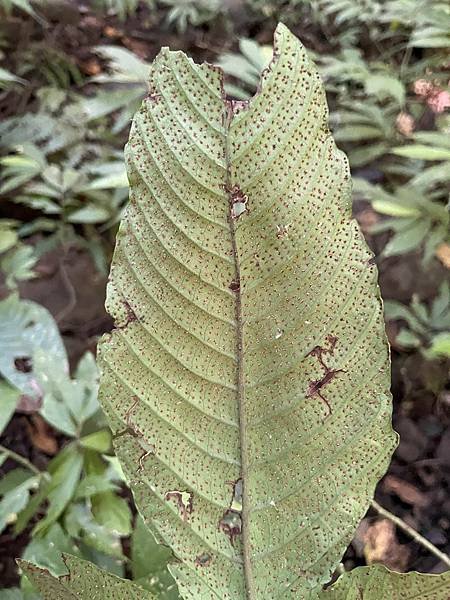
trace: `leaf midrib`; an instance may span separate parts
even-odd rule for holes
[[[249,600],[256,597],[254,590],[254,582],[250,550],[249,511],[249,498],[247,482],[248,478],[249,462],[248,451],[246,443],[246,431],[247,425],[245,405],[243,330],[240,265],[236,237],[236,224],[232,217],[232,209],[233,201],[231,192],[232,186],[230,144],[230,128],[234,113],[233,108],[233,101],[228,99],[223,94],[224,112],[225,144],[225,160],[226,164],[225,189],[228,195],[229,204],[228,219],[235,270],[234,281],[236,285],[235,298],[236,344],[236,357],[237,361],[236,374],[236,397],[238,405],[240,452],[241,464],[240,476],[242,481],[242,495],[241,528],[244,577],[245,583],[245,595]]]

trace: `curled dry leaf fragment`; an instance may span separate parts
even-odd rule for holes
[[[422,508],[428,504],[428,497],[415,486],[403,480],[392,475],[389,475],[384,478],[383,486],[385,490],[398,496],[402,501],[415,507]]]
[[[396,536],[395,525],[387,519],[381,519],[368,526],[363,538],[364,544],[364,555],[368,564],[381,563],[389,568],[399,572],[403,572],[407,564],[409,556],[409,550],[407,546],[399,544]]]
[[[444,266],[448,269],[450,269],[450,245],[446,243],[441,243],[436,249],[435,254],[436,256]]]
[[[54,432],[50,426],[38,415],[36,414],[31,416],[31,422],[28,426],[29,434],[30,439],[34,447],[40,450],[46,454],[52,456],[56,454],[58,450],[58,443],[54,436]]]
[[[407,137],[411,136],[414,130],[415,124],[414,118],[409,114],[405,112],[401,112],[397,115],[396,122],[396,127],[399,132],[403,135]]]

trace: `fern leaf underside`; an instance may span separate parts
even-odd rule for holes
[[[247,104],[225,100],[220,70],[210,65],[196,65],[182,53],[162,50],[151,68],[149,94],[134,120],[126,154],[131,191],[130,202],[119,230],[108,290],[107,306],[117,328],[101,342],[101,400],[115,434],[116,449],[145,521],[161,541],[171,546],[178,561],[171,568],[184,598],[256,599],[307,598],[328,581],[368,506],[376,483],[387,467],[396,439],[391,427],[388,352],[372,257],[350,213],[351,186],[347,159],[336,147],[327,126],[327,106],[321,81],[301,44],[284,26],[277,27],[274,59],[263,75],[258,93]]]

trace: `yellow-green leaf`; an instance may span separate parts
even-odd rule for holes
[[[58,578],[51,575],[46,569],[42,569],[26,561],[18,561],[19,565],[33,584],[42,595],[43,600],[154,600],[156,596],[127,580],[122,579],[105,571],[86,561],[71,555],[62,555],[69,573]]]
[[[450,593],[450,571],[439,576],[419,574],[415,572],[404,574],[394,573],[381,566],[375,566],[358,568],[341,576],[335,585],[319,596],[320,600],[448,600]]]
[[[151,67],[148,97],[135,117],[126,155],[132,197],[119,230],[108,290],[107,306],[117,329],[102,340],[100,354],[102,372],[101,399],[115,437],[115,447],[142,516],[161,542],[171,546],[180,563],[171,567],[184,598],[252,599],[305,598],[330,578],[370,502],[377,481],[385,471],[396,442],[391,423],[388,350],[372,257],[350,213],[350,176],[346,157],[337,149],[327,126],[328,113],[322,82],[301,44],[284,26],[277,27],[274,58],[263,75],[258,93],[249,103],[227,101],[220,71],[210,65],[196,65],[181,52],[162,51]]]

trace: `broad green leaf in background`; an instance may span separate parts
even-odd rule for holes
[[[112,72],[107,74],[103,73],[93,78],[93,81],[101,82],[128,83],[142,84],[144,87],[149,75],[149,65],[140,59],[130,51],[123,47],[111,45],[101,45],[96,48],[97,53],[105,59],[109,61]]]
[[[395,77],[385,74],[377,73],[369,75],[365,81],[365,87],[367,95],[374,95],[378,97],[382,100],[386,99],[386,97],[394,97],[400,106],[404,105],[405,93],[404,86],[400,80]]]
[[[75,444],[70,444],[63,449],[49,465],[48,470],[51,475],[51,481],[47,490],[47,494],[49,505],[46,515],[39,521],[34,529],[34,533],[44,533],[58,519],[65,509],[74,495],[81,473],[83,462],[83,458],[81,453],[78,449]]]
[[[240,54],[236,53],[225,53],[221,55],[218,63],[224,73],[233,77],[241,84],[253,92],[256,88],[258,84],[262,70],[268,65],[271,59],[272,51],[271,45],[261,46],[254,40],[244,38],[239,41]],[[225,89],[228,94],[236,98],[243,99],[248,99],[251,94],[241,87],[227,82],[225,85]]]
[[[75,374],[75,378],[71,378],[66,369],[64,364],[55,363],[53,354],[38,348],[33,355],[33,363],[38,384],[45,397],[41,413],[48,423],[60,431],[71,437],[77,437],[81,432],[84,423],[94,415],[99,409],[97,397],[98,375],[94,357],[91,353],[86,352],[80,361]],[[97,431],[90,436],[80,441],[83,446],[90,447],[101,444],[103,452],[109,448],[109,433]]]
[[[34,398],[42,397],[42,389],[38,383],[34,372],[33,358],[38,348],[51,354],[53,362],[61,369],[68,371],[68,364],[66,352],[56,324],[49,312],[43,307],[31,301],[20,300],[16,294],[12,294],[0,302],[0,371],[0,375],[24,394]]]
[[[24,560],[29,561],[38,567],[48,569],[53,575],[57,576],[64,575],[67,571],[65,563],[62,557],[62,553],[80,554],[78,548],[63,529],[59,523],[53,523],[46,534],[41,537],[34,537],[26,548],[22,556]]]
[[[429,355],[436,358],[443,357],[450,357],[450,333],[442,333],[437,335],[433,338],[432,343],[428,351]]]
[[[224,100],[220,71],[208,65],[197,66],[182,53],[163,50],[152,66],[149,95],[135,119],[126,153],[132,198],[119,231],[106,302],[117,328],[101,342],[102,402],[116,438],[116,449],[142,515],[159,540],[170,546],[180,562],[170,566],[184,598],[305,598],[318,593],[336,567],[370,501],[377,481],[385,471],[396,440],[390,424],[389,365],[380,301],[371,256],[350,213],[350,178],[346,157],[336,148],[327,126],[327,109],[321,81],[300,43],[281,25],[276,32],[275,58],[263,76],[259,93],[247,104]]]
[[[0,88],[8,86],[4,84],[18,83],[23,84],[27,83],[26,82],[23,78],[18,77],[9,71],[5,69],[0,67]]]
[[[35,490],[39,484],[39,476],[35,475],[29,474],[26,479],[4,494],[0,501],[0,534],[4,530],[7,525],[14,523],[17,519],[18,513],[25,507],[28,502],[30,491]]]
[[[17,289],[17,282],[33,279],[36,275],[33,269],[37,261],[35,250],[31,245],[23,244],[19,244],[9,249],[0,259],[0,271],[4,276],[6,287],[12,290]]]
[[[167,564],[173,560],[172,554],[169,548],[157,544],[153,535],[145,525],[141,517],[137,517],[131,540],[131,567],[134,580],[147,589],[154,592],[160,600],[177,600],[180,598],[176,584],[173,578],[167,568]]]
[[[20,396],[19,390],[8,383],[4,381],[0,380],[0,436],[8,423],[9,423],[10,419],[14,412]]]
[[[103,570],[88,562],[70,555],[64,555],[64,560],[68,573],[57,579],[53,577],[45,570],[39,568],[32,564],[25,561],[19,561],[20,566],[42,595],[43,600],[72,600],[76,599],[83,600],[153,600],[156,596],[129,581],[122,579]]]
[[[419,159],[427,161],[446,160],[450,160],[450,148],[436,147],[420,144],[413,144],[411,145],[403,146],[392,148],[391,152],[396,155],[414,159]]]

